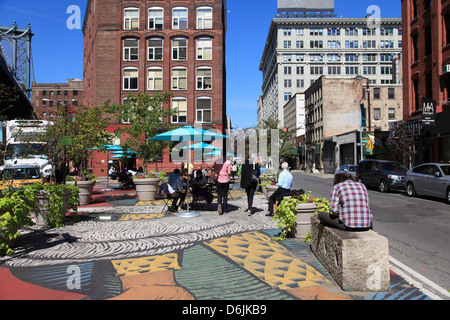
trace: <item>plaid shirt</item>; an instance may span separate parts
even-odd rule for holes
[[[366,187],[361,183],[351,180],[347,180],[334,186],[331,195],[331,209],[334,214],[339,214],[339,218],[347,227],[354,228],[365,228],[369,227],[373,217],[369,207],[369,199]]]

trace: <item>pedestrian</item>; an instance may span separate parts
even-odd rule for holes
[[[363,184],[352,180],[351,175],[344,173],[340,173],[335,175],[333,188],[331,194],[331,208],[332,214],[325,212],[320,212],[318,216],[320,220],[324,225],[335,228],[347,231],[365,231],[373,229],[372,219],[373,219],[369,205],[369,199],[367,189]]]
[[[181,175],[181,171],[177,168],[175,168],[173,174],[169,176],[168,181],[168,190],[172,199],[173,199],[172,204],[169,208],[170,211],[177,211],[177,203],[180,198],[180,205],[184,202],[186,194],[184,190],[183,191],[184,185],[180,177]]]
[[[231,162],[225,158],[216,161],[214,165],[214,169],[217,175],[217,185],[218,207],[218,211],[219,215],[226,214],[228,213],[228,207],[227,200],[228,202],[229,183],[231,171]]]
[[[288,168],[289,166],[287,162],[282,163],[282,172],[279,174],[277,186],[278,186],[277,190],[269,197],[269,207],[268,209],[269,213],[265,216],[274,216],[274,206],[275,202],[280,203],[283,197],[288,195],[290,190],[292,186],[293,178],[292,174],[289,172]]]
[[[260,173],[260,169],[259,164],[251,163],[249,161],[249,157],[250,156],[246,155],[245,162],[241,167],[240,187],[246,190],[247,198],[247,209],[246,211],[250,217],[254,212],[252,211],[253,201],[254,195],[258,185]]]

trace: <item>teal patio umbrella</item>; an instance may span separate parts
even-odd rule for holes
[[[216,150],[212,151],[204,154],[207,155],[216,156],[220,156],[222,155],[222,151],[220,150]],[[236,156],[232,153],[227,152],[226,155],[231,157],[235,157]]]
[[[149,139],[152,140],[173,141],[176,142],[186,141],[193,142],[200,142],[217,140],[226,138],[227,136],[221,134],[191,126],[186,126],[159,134]],[[189,203],[187,200],[187,211],[182,211],[176,216],[181,217],[196,217],[201,214],[198,212],[191,212],[189,209]],[[189,179],[187,179],[187,198],[189,195]],[[188,154],[188,168],[190,163],[190,158]],[[188,150],[192,149],[189,146]]]

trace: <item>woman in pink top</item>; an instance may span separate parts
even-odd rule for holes
[[[218,206],[218,211],[219,215],[228,213],[227,202],[228,201],[229,183],[231,171],[231,162],[225,158],[220,161],[218,159],[214,165],[214,169],[218,176],[217,181]]]

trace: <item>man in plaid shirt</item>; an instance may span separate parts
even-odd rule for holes
[[[366,187],[361,183],[353,181],[348,174],[337,174],[335,177],[334,186],[331,193],[331,209],[333,213],[319,212],[319,218],[322,223],[328,226],[348,231],[366,231],[372,229],[372,215],[369,206],[369,202],[368,193]]]

